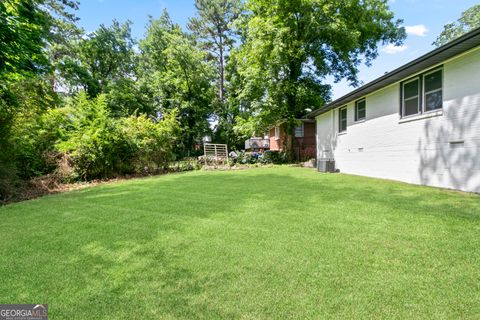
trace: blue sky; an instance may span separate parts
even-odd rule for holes
[[[433,49],[432,43],[443,28],[446,23],[456,20],[463,11],[478,3],[478,0],[389,0],[391,8],[395,13],[397,18],[404,20],[404,26],[407,27],[408,36],[402,48],[389,46],[380,48],[379,57],[373,61],[371,68],[361,65],[359,79],[366,83],[408,62]],[[194,0],[81,0],[80,9],[78,13],[80,24],[86,31],[93,31],[101,24],[110,24],[113,18],[122,22],[128,20],[133,22],[132,31],[135,38],[141,38],[144,34],[149,14],[155,18],[161,14],[162,10],[166,8],[175,22],[185,26],[189,17],[195,15]],[[333,84],[333,98],[338,98],[354,89],[345,82]]]

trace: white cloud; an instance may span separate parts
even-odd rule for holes
[[[407,34],[417,36],[423,37],[427,35],[428,30],[426,26],[422,24],[418,24],[420,25],[406,26],[405,25],[405,29],[407,33]]]
[[[392,44],[388,44],[388,45],[381,49],[384,52],[388,54],[394,54],[405,51],[408,47],[407,45],[396,46]]]

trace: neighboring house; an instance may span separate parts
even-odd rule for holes
[[[259,137],[254,137],[245,141],[245,148],[247,151],[251,151],[262,152],[266,150],[269,150],[269,145],[270,141],[267,136],[263,138]]]
[[[295,128],[295,141],[294,145],[296,160],[303,161],[314,159],[316,155],[315,121],[311,119],[300,119],[301,124]],[[270,150],[277,151],[283,151],[286,136],[285,125],[284,123],[280,123],[270,129],[269,134],[270,146]]]
[[[335,168],[345,173],[404,181],[410,183],[456,189],[473,192],[480,192],[480,29],[476,29],[453,41],[428,53],[413,61],[359,88],[308,115],[317,122],[317,157],[320,163],[326,159],[334,160]]]

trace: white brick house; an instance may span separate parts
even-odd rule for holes
[[[317,133],[317,157],[319,161],[330,159],[335,161],[335,168],[344,173],[397,180],[410,183],[449,188],[473,192],[480,192],[480,28],[465,35],[363,86],[319,109],[310,113],[307,117],[316,119]]]

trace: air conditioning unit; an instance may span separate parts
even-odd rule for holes
[[[331,159],[319,159],[317,162],[317,170],[320,172],[335,172],[335,161]]]

